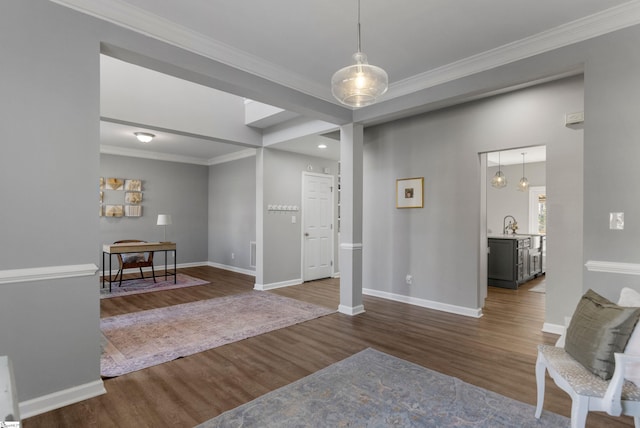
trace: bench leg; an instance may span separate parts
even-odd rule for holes
[[[535,413],[535,417],[538,419],[540,418],[542,413],[544,400],[545,386],[546,365],[541,354],[539,353],[536,363],[536,368],[535,370],[536,374],[537,394],[537,404]]]
[[[589,404],[589,397],[585,396],[577,396],[572,400],[571,419],[571,428],[585,428],[586,422]]]

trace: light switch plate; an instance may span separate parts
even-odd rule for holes
[[[624,213],[622,212],[612,212],[611,214],[610,212],[609,226],[611,230],[623,230],[624,228]]]

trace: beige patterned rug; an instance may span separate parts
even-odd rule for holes
[[[159,291],[174,289],[199,285],[208,284],[208,281],[203,280],[184,274],[178,273],[174,283],[174,276],[168,276],[166,281],[163,274],[156,275],[156,283],[152,278],[123,280],[120,287],[117,282],[112,283],[111,292],[107,286],[100,289],[100,298],[102,299]]]
[[[103,335],[103,350],[101,358],[101,376],[106,377],[114,377],[190,355],[223,345],[330,314],[336,311],[330,309],[261,291],[252,291],[231,296],[200,301],[105,318],[101,319],[100,325]]]

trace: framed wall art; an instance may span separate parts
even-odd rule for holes
[[[125,195],[125,203],[133,205],[137,205],[141,203],[142,201],[142,192],[141,192],[135,191],[137,192],[126,192]]]
[[[423,208],[423,187],[424,177],[417,178],[396,179],[396,208]]]
[[[106,205],[105,210],[104,216],[107,217],[122,217],[124,214],[124,209],[123,205]]]

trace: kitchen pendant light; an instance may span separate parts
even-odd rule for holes
[[[522,153],[523,159],[523,175],[519,182],[517,190],[523,192],[528,190],[529,188],[529,184],[528,180],[525,176],[525,154],[524,152]]]
[[[492,179],[491,183],[492,187],[500,189],[505,187],[507,184],[507,180],[504,174],[502,173],[500,165],[500,152],[498,152],[499,159],[498,166],[498,170]]]
[[[366,106],[375,103],[378,97],[384,94],[388,88],[388,75],[382,68],[368,64],[367,57],[361,50],[360,5],[360,0],[358,0],[357,46],[357,51],[353,56],[355,64],[343,68],[337,71],[333,76],[331,82],[332,93],[337,100],[346,105],[355,108]]]

